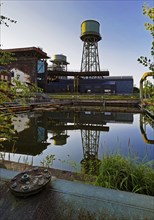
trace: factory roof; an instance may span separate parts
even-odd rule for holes
[[[89,76],[109,76],[109,72],[108,70],[100,71],[91,71],[87,72],[73,71],[57,71],[53,70],[52,72],[52,70],[48,70],[48,73],[52,75],[61,76],[86,76],[84,77]]]
[[[15,54],[16,55],[20,54],[21,56],[21,54],[26,52],[27,53],[33,53],[33,56],[35,53],[35,56],[39,57],[41,59],[47,59],[51,57],[47,56],[47,52],[46,54],[41,48],[37,47],[26,47],[24,48],[15,48],[7,49],[3,49],[4,52],[10,52]]]

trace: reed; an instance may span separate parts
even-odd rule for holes
[[[108,188],[137,193],[149,195],[154,196],[154,170],[148,165],[151,163],[138,163],[137,159],[133,160],[130,158],[125,158],[119,154],[115,155],[109,155],[104,157],[101,161],[99,172],[99,173],[96,179],[95,185],[96,185]]]

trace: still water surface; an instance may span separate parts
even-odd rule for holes
[[[28,163],[39,166],[47,155],[55,155],[55,159],[52,166],[54,168],[71,171],[81,171],[83,162],[89,160],[99,160],[105,155],[119,153],[125,156],[131,155],[132,157],[137,156],[141,162],[143,160],[149,161],[154,160],[154,124],[148,122],[146,116],[142,114],[109,112],[51,112],[30,112],[19,114],[12,120],[12,124],[17,133],[17,137],[15,145],[13,141],[9,142],[4,142],[0,150],[6,160],[15,161],[23,163]]]

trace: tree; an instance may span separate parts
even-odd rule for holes
[[[0,105],[2,105],[7,102],[11,102],[16,100],[17,99],[25,103],[26,98],[29,98],[34,97],[36,92],[41,92],[42,90],[35,85],[31,85],[30,87],[23,83],[17,78],[15,78],[12,82],[0,80]],[[5,140],[11,140],[13,135],[15,134],[14,130],[12,127],[11,121],[13,116],[13,114],[6,115],[3,111],[0,111],[0,145]],[[6,52],[4,52],[1,48],[0,51],[0,66],[4,66],[14,61],[15,59],[12,53]],[[9,27],[8,23],[16,23],[17,21],[11,19],[5,16],[1,15],[0,16],[0,26],[3,25],[7,27]],[[3,74],[10,74],[8,70],[6,69],[7,70],[3,70]]]
[[[151,9],[148,5],[144,4],[143,7],[143,14],[150,19],[152,23],[146,22],[145,25],[146,30],[148,30],[152,36],[152,42],[151,53],[152,59],[146,58],[148,57],[140,56],[140,58],[138,58],[139,63],[143,64],[144,66],[149,68],[149,70],[154,71],[154,7],[151,7]]]
[[[16,23],[17,21],[11,19],[5,16],[1,15],[0,16],[0,25],[3,24],[7,27],[9,27],[9,26],[8,22],[12,23]]]
[[[2,49],[0,49],[0,65],[6,65],[10,63],[16,59],[13,57],[13,53],[7,52],[2,51]]]
[[[9,27],[9,23],[16,23],[18,22],[10,18],[3,15],[0,15],[0,27],[2,25],[6,25],[4,26]],[[2,7],[2,3],[0,3],[0,7]],[[0,52],[1,57],[2,55],[2,53]],[[0,46],[1,48],[1,43]],[[1,9],[0,8],[0,10],[1,10]]]
[[[25,84],[21,82],[18,78],[17,78],[13,80],[13,86],[9,84],[11,83],[9,82],[5,82],[1,80],[0,83],[0,103],[2,103],[6,101],[11,101],[17,98],[21,98],[22,103],[25,98],[34,96],[35,94],[35,92],[41,92],[42,90],[35,85],[31,85],[31,87],[29,87]],[[0,65],[4,66],[16,60],[13,53],[8,52],[4,52],[1,48],[0,50]],[[3,25],[4,25],[9,28],[9,24],[7,23],[14,23],[18,22],[14,20],[2,15],[0,15],[0,26]],[[2,5],[2,3],[0,3],[0,8]]]
[[[143,91],[145,99],[146,98],[150,98],[154,96],[154,85],[148,80],[147,79],[144,83],[144,87]]]
[[[7,23],[15,23],[18,22],[14,20],[9,18],[10,17],[8,17],[1,15],[0,16],[0,25],[4,24],[6,27],[9,27],[9,24]],[[2,3],[0,3],[0,8],[2,5]]]

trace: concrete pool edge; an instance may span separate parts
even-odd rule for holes
[[[61,200],[64,205],[65,203],[66,209],[70,206],[67,204],[71,204],[71,208],[74,210],[78,209],[79,210],[80,208],[86,210],[86,211],[95,214],[97,220],[102,213],[106,212],[115,217],[115,219],[150,219],[148,220],[154,219],[154,197],[140,194],[125,192],[117,190],[108,189],[87,184],[83,183],[54,178],[52,178],[50,187],[49,188],[49,194],[58,193],[61,199],[57,205],[58,208]],[[8,181],[20,172],[16,171],[13,171],[2,168],[0,168],[0,179],[3,183],[3,181]]]

